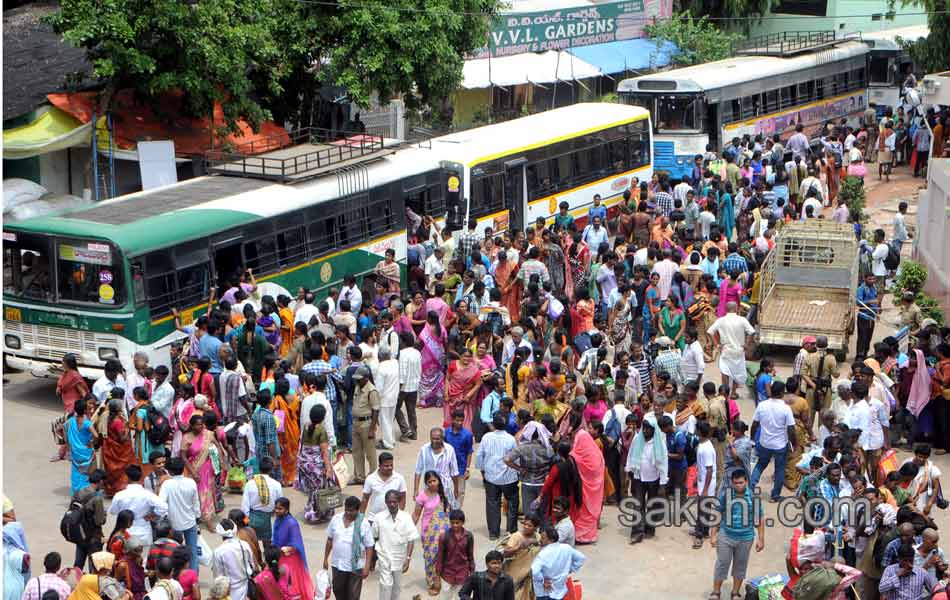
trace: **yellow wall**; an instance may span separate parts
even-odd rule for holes
[[[454,109],[453,118],[453,125],[456,127],[465,126],[471,124],[476,113],[480,110],[486,114],[490,110],[491,100],[491,88],[473,89],[464,89],[460,88],[453,94],[452,103]]]

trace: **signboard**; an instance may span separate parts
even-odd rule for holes
[[[108,245],[97,244],[89,243],[86,248],[79,246],[64,244],[59,244],[59,258],[63,260],[82,263],[100,265],[112,265],[111,251]]]
[[[672,9],[672,0],[627,0],[623,1],[580,5],[572,8],[532,12],[511,12],[498,15],[489,33],[488,46],[475,52],[473,58],[499,57],[530,52],[541,52],[643,37],[643,26],[656,18],[665,18],[670,16]]]
[[[172,184],[177,182],[177,171],[175,159],[174,141],[150,141],[137,143],[142,189],[147,190]]]
[[[729,139],[747,134],[751,136],[761,135],[770,137],[777,132],[784,139],[791,137],[797,124],[803,124],[806,135],[817,137],[821,128],[826,122],[844,117],[856,117],[862,114],[865,109],[865,90],[860,90],[827,99],[821,100],[799,107],[756,117],[743,121],[723,126],[724,138]]]

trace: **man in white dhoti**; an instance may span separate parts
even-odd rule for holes
[[[745,354],[745,347],[747,336],[753,335],[755,330],[746,318],[738,315],[736,302],[728,302],[727,307],[727,314],[717,319],[709,329],[708,333],[713,336],[720,349],[719,368],[721,373],[723,385],[730,385],[730,393],[735,393],[737,386],[745,383],[747,376]]]

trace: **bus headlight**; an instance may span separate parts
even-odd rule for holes
[[[98,348],[98,356],[100,360],[105,361],[112,359],[117,359],[118,355],[117,350],[113,348]]]
[[[5,335],[5,339],[4,337],[6,347],[16,350],[21,349],[21,341],[17,336],[13,335]]]

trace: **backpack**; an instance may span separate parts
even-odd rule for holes
[[[695,465],[697,457],[697,448],[699,444],[699,437],[692,433],[686,432],[684,434],[686,439],[685,452],[685,457],[687,461],[687,465],[691,466]]]
[[[797,581],[792,589],[792,596],[794,600],[824,600],[830,597],[834,590],[841,581],[841,577],[836,571],[826,568],[814,568],[806,573]]]
[[[85,544],[91,533],[90,521],[89,516],[84,504],[77,501],[73,500],[62,517],[60,525],[60,531],[65,540],[74,544]]]
[[[150,444],[160,446],[165,444],[171,436],[172,431],[168,419],[160,412],[152,406],[150,404],[147,409],[147,418],[149,426],[147,434],[148,440]]]
[[[496,310],[487,310],[485,317],[485,323],[489,328],[494,336],[504,337],[504,320],[502,314]]]
[[[885,267],[889,270],[893,270],[897,269],[900,263],[900,255],[899,251],[894,244],[888,244],[888,252],[883,262]]]

